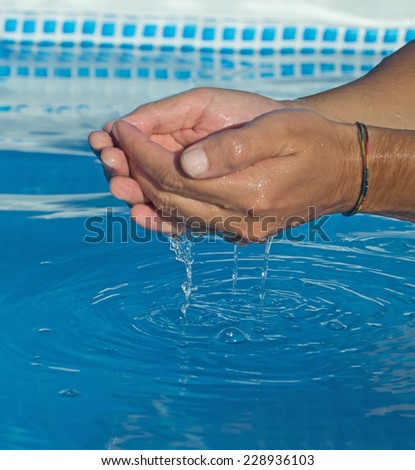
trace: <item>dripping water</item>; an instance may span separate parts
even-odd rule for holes
[[[232,296],[235,296],[237,284],[238,276],[238,266],[239,256],[238,245],[234,243],[234,258],[233,262],[232,283]]]
[[[261,283],[259,297],[260,302],[263,303],[265,299],[266,287],[266,283],[268,274],[269,264],[269,260],[270,252],[273,241],[273,237],[271,236],[267,238],[267,240],[265,244],[264,257],[261,274]]]
[[[169,242],[170,248],[175,254],[176,259],[184,263],[186,270],[186,278],[181,287],[183,291],[185,299],[181,307],[182,314],[185,315],[189,306],[191,293],[193,289],[192,272],[192,267],[194,260],[194,243],[191,237],[186,234],[182,235],[178,235],[169,237]]]

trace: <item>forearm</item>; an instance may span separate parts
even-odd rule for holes
[[[367,197],[362,208],[362,212],[415,221],[415,132],[411,131],[386,129],[377,127],[369,127],[369,183]]]
[[[398,129],[415,129],[415,41],[408,44],[384,60],[368,74],[354,81],[340,87],[294,101],[292,105],[296,106],[300,105],[318,112],[331,119],[342,122],[362,121],[369,125]]]

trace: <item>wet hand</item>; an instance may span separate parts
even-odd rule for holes
[[[285,107],[288,103],[276,101],[256,94],[239,91],[209,88],[198,88],[155,102],[141,106],[122,119],[136,127],[149,138],[171,152],[180,153],[183,149],[207,136],[224,129],[240,126],[260,115],[267,112]],[[92,149],[102,161],[105,175],[111,183],[111,190],[115,196],[131,204],[135,204],[146,200],[141,188],[135,180],[131,178],[130,172],[126,158],[123,152],[117,148],[117,143],[111,134],[112,120],[104,126],[104,130],[92,132],[89,137],[89,142]]]
[[[355,126],[331,121],[314,112],[302,110],[281,110],[265,114],[246,124],[218,132],[206,138],[184,152],[175,152],[156,142],[135,126],[122,121],[115,123],[113,133],[120,148],[127,157],[131,175],[138,183],[144,194],[148,196],[149,202],[135,204],[130,213],[140,225],[153,230],[160,230],[167,233],[177,232],[185,226],[190,230],[222,232],[233,241],[258,242],[279,231],[329,213],[348,211],[355,203],[360,187],[360,159]],[[196,148],[203,151],[207,163],[195,165],[203,170],[197,175],[189,169],[189,161],[195,154]],[[205,179],[194,179],[195,175]]]

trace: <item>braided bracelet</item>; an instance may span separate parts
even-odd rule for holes
[[[358,122],[354,123],[356,124],[358,131],[358,135],[361,152],[362,164],[362,180],[360,192],[359,196],[353,208],[349,211],[342,215],[348,216],[352,216],[356,214],[362,207],[368,192],[368,184],[369,176],[368,159],[369,161],[368,155],[369,137],[367,128],[365,124]]]

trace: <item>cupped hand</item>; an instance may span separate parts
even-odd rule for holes
[[[187,147],[212,134],[225,129],[240,126],[262,114],[289,106],[289,102],[280,102],[256,94],[240,91],[210,88],[197,88],[174,96],[141,106],[121,119],[136,127],[149,138],[171,152],[179,154]],[[111,181],[111,190],[115,196],[131,204],[139,203],[146,200],[138,182],[131,178],[130,170],[124,154],[111,134],[112,120],[104,126],[104,131],[95,131],[90,134],[89,141],[91,148],[101,159],[107,179]]]
[[[186,225],[190,230],[221,232],[233,241],[258,242],[279,231],[325,214],[348,211],[354,204],[358,196],[360,184],[360,156],[355,126],[331,121],[312,111],[300,110],[280,110],[267,113],[243,125],[217,132],[200,143],[210,163],[207,172],[212,171],[207,179],[195,179],[188,176],[183,170],[177,150],[190,142],[180,134],[176,134],[176,146],[171,140],[172,134],[164,140],[164,145],[133,125],[120,121],[115,123],[112,131],[120,148],[127,157],[131,175],[137,182],[149,199],[148,203],[138,203],[131,209],[131,215],[141,225],[147,228],[171,233]]]

